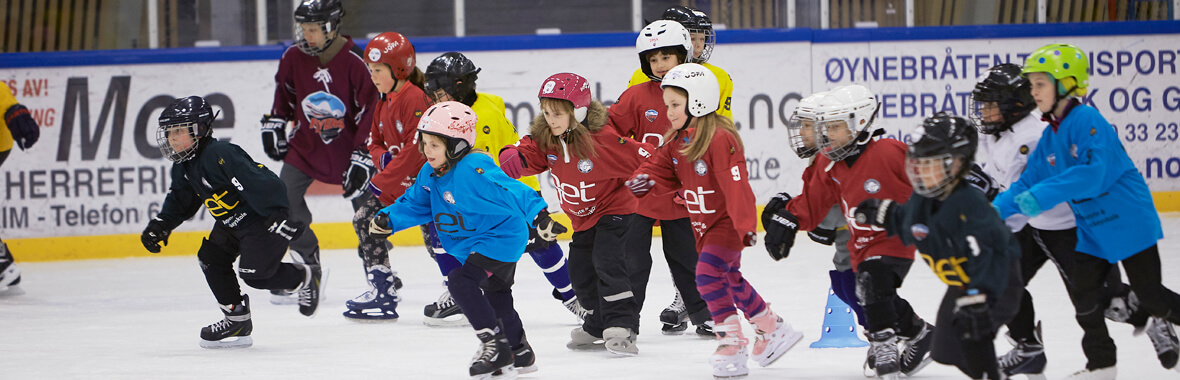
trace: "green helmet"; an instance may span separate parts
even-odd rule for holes
[[[1048,74],[1058,81],[1058,92],[1065,96],[1069,91],[1068,87],[1074,87],[1075,94],[1084,95],[1088,86],[1088,73],[1089,63],[1085,52],[1075,46],[1067,44],[1052,44],[1040,48],[1027,57],[1022,71],[1022,75],[1035,72],[1043,72]],[[1070,77],[1074,79],[1065,80]],[[1061,83],[1064,79],[1065,83]]]

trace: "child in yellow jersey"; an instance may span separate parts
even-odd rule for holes
[[[678,22],[689,31],[693,48],[693,57],[686,62],[697,63],[709,69],[718,79],[721,94],[719,107],[716,113],[721,116],[733,118],[731,108],[733,85],[732,79],[726,71],[714,65],[707,63],[715,46],[716,37],[711,20],[706,14],[699,10],[677,5],[668,8],[660,19]],[[649,81],[652,79],[640,69],[636,69],[628,84],[629,87]]]
[[[457,52],[448,52],[434,59],[427,68],[425,88],[427,93],[435,103],[446,101],[457,101],[471,107],[478,117],[475,148],[490,152],[498,152],[504,146],[513,144],[521,138],[515,127],[505,116],[505,106],[502,98],[492,94],[476,92],[477,74],[481,71],[467,57]],[[536,263],[543,271],[547,279],[554,286],[553,295],[569,310],[581,319],[587,312],[578,302],[570,282],[564,253],[558,244],[554,244],[531,236],[526,250]],[[439,254],[440,247],[435,230],[427,231],[435,258],[444,275],[460,264],[452,256]],[[427,306],[427,318],[433,317],[429,311],[442,309],[446,304],[453,305],[448,294],[444,294],[436,304]],[[540,188],[536,177],[531,176],[518,179],[539,192]]]
[[[4,82],[0,82],[0,111],[3,115],[3,119],[0,119],[0,165],[4,162],[15,145],[24,150],[29,148],[39,139],[39,128],[26,107],[18,103],[13,92]],[[14,259],[8,249],[7,245],[0,239],[0,294],[7,293],[10,286],[18,285],[20,281],[20,271],[14,264]]]

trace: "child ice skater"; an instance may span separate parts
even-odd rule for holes
[[[497,373],[511,377],[522,367],[521,373],[535,370],[533,352],[526,339],[521,321],[513,305],[512,287],[517,262],[522,255],[532,228],[542,238],[552,241],[567,229],[549,218],[544,200],[528,186],[504,175],[490,156],[481,152],[472,153],[478,121],[471,108],[457,102],[441,102],[427,109],[417,127],[419,134],[418,147],[425,156],[427,164],[422,167],[413,185],[391,205],[378,212],[371,223],[371,234],[386,237],[393,232],[435,221],[444,249],[463,264],[448,274],[448,289],[465,314],[481,343],[468,372],[473,378],[486,379]]]

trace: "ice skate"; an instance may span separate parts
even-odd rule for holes
[[[762,367],[770,366],[794,346],[804,335],[800,332],[795,330],[779,316],[774,313],[768,305],[763,311],[749,320],[755,327],[756,338],[751,353],[752,358]]]
[[[892,328],[888,328],[873,333],[867,334],[870,344],[868,355],[868,359],[865,365],[874,371],[876,377],[888,380],[898,380],[900,373],[900,365],[898,348],[897,344],[898,340]]]
[[[715,325],[718,342],[718,346],[714,353],[710,356],[709,361],[713,368],[714,379],[723,380],[747,377],[749,370],[747,364],[749,356],[746,350],[748,340],[744,338],[739,317],[735,314],[728,317],[723,323]]]
[[[224,319],[212,325],[202,328],[200,335],[201,339],[200,347],[209,349],[230,348],[243,348],[252,346],[252,339],[250,335],[252,331],[252,326],[248,295],[243,294],[243,300],[241,304],[227,305],[219,305],[225,315]]]
[[[587,316],[594,312],[591,310],[585,309],[578,299],[576,295],[567,300],[563,300],[560,292],[554,288],[553,293],[554,298],[562,302],[564,307],[572,313],[577,319],[579,325],[583,323]]]
[[[298,292],[299,296],[299,310],[302,315],[309,317],[314,317],[318,309],[318,305],[320,301],[326,285],[328,274],[327,270],[316,264],[304,265],[305,271],[305,280]]]
[[[473,358],[469,369],[469,373],[472,379],[515,379],[517,372],[514,363],[514,359],[506,338],[500,328],[496,327],[495,329],[486,329],[477,330],[476,334],[481,343]]]
[[[581,327],[577,327],[571,331],[571,340],[567,344],[567,348],[573,350],[605,350],[605,341],[600,337],[596,337],[587,332]]]
[[[611,327],[604,330],[603,334],[604,344],[607,350],[613,354],[625,356],[636,356],[640,353],[635,341],[637,336],[630,329],[621,327]]]
[[[900,364],[901,372],[907,376],[912,376],[916,374],[920,371],[932,361],[930,351],[933,341],[933,325],[923,322],[923,328],[912,338],[899,337],[904,347],[900,354]]]
[[[682,333],[687,329],[688,325],[687,321],[689,317],[684,301],[679,291],[677,289],[673,302],[660,313],[660,320],[663,324],[660,331],[665,335],[678,335]]]
[[[527,338],[522,337],[522,346],[513,349],[514,361],[513,365],[515,368],[518,374],[523,374],[535,372],[538,370],[536,363],[535,355],[530,345],[527,341]],[[498,379],[505,374],[501,369],[493,373],[494,377]]]
[[[1066,377],[1065,380],[1115,380],[1117,376],[1117,369],[1114,365],[1109,367],[1094,369],[1084,369],[1074,373]]]
[[[715,325],[712,320],[708,320],[700,324],[696,325],[696,333],[700,338],[707,339],[716,339],[716,337],[714,329]]]
[[[1044,369],[1047,363],[1041,336],[1041,327],[1039,321],[1034,331],[1033,339],[1019,341],[1007,335],[1007,339],[1014,347],[1011,351],[998,358],[998,370],[1005,375],[1010,378],[1016,375],[1026,375],[1029,380],[1045,380]]]
[[[1180,357],[1180,341],[1177,336],[1171,323],[1162,318],[1152,317],[1147,328],[1146,332],[1154,347],[1161,365],[1166,369],[1172,369],[1176,368],[1177,362]]]
[[[424,324],[433,327],[456,327],[469,326],[470,324],[461,310],[448,291],[444,291],[437,301],[438,302],[424,306]]]
[[[19,284],[21,280],[21,272],[14,263],[14,259],[9,251],[6,243],[0,242],[0,293],[9,294],[16,294],[20,293]]]
[[[368,273],[368,280],[371,287],[368,291],[346,302],[347,311],[343,312],[344,317],[357,321],[388,322],[397,321],[399,317],[396,310],[400,297],[393,282],[394,274],[389,268],[383,265],[371,267]]]

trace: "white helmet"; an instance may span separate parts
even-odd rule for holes
[[[815,124],[816,135],[820,137],[819,144],[820,152],[833,161],[839,161],[857,152],[859,145],[866,144],[871,137],[872,125],[880,104],[873,93],[863,86],[854,84],[835,88],[829,91],[824,102],[832,101],[830,105],[826,105],[817,109],[818,120]]]
[[[692,117],[700,117],[719,110],[720,92],[719,85],[715,75],[707,68],[697,63],[687,63],[676,66],[665,75],[661,84],[661,88],[676,87],[683,89],[688,93],[687,110]]]
[[[685,57],[685,62],[689,62],[693,56],[693,48],[688,30],[678,22],[666,20],[658,20],[646,26],[639,34],[636,41],[636,48],[641,64],[642,71],[653,81],[660,81],[661,79],[653,74],[650,65],[644,56],[646,52],[668,47],[682,49]]]
[[[787,129],[790,145],[799,158],[809,158],[818,152],[818,143],[815,137],[815,123],[818,119],[818,110],[822,107],[829,107],[835,104],[835,100],[827,97],[828,91],[821,91],[808,96],[800,100],[787,123]]]

